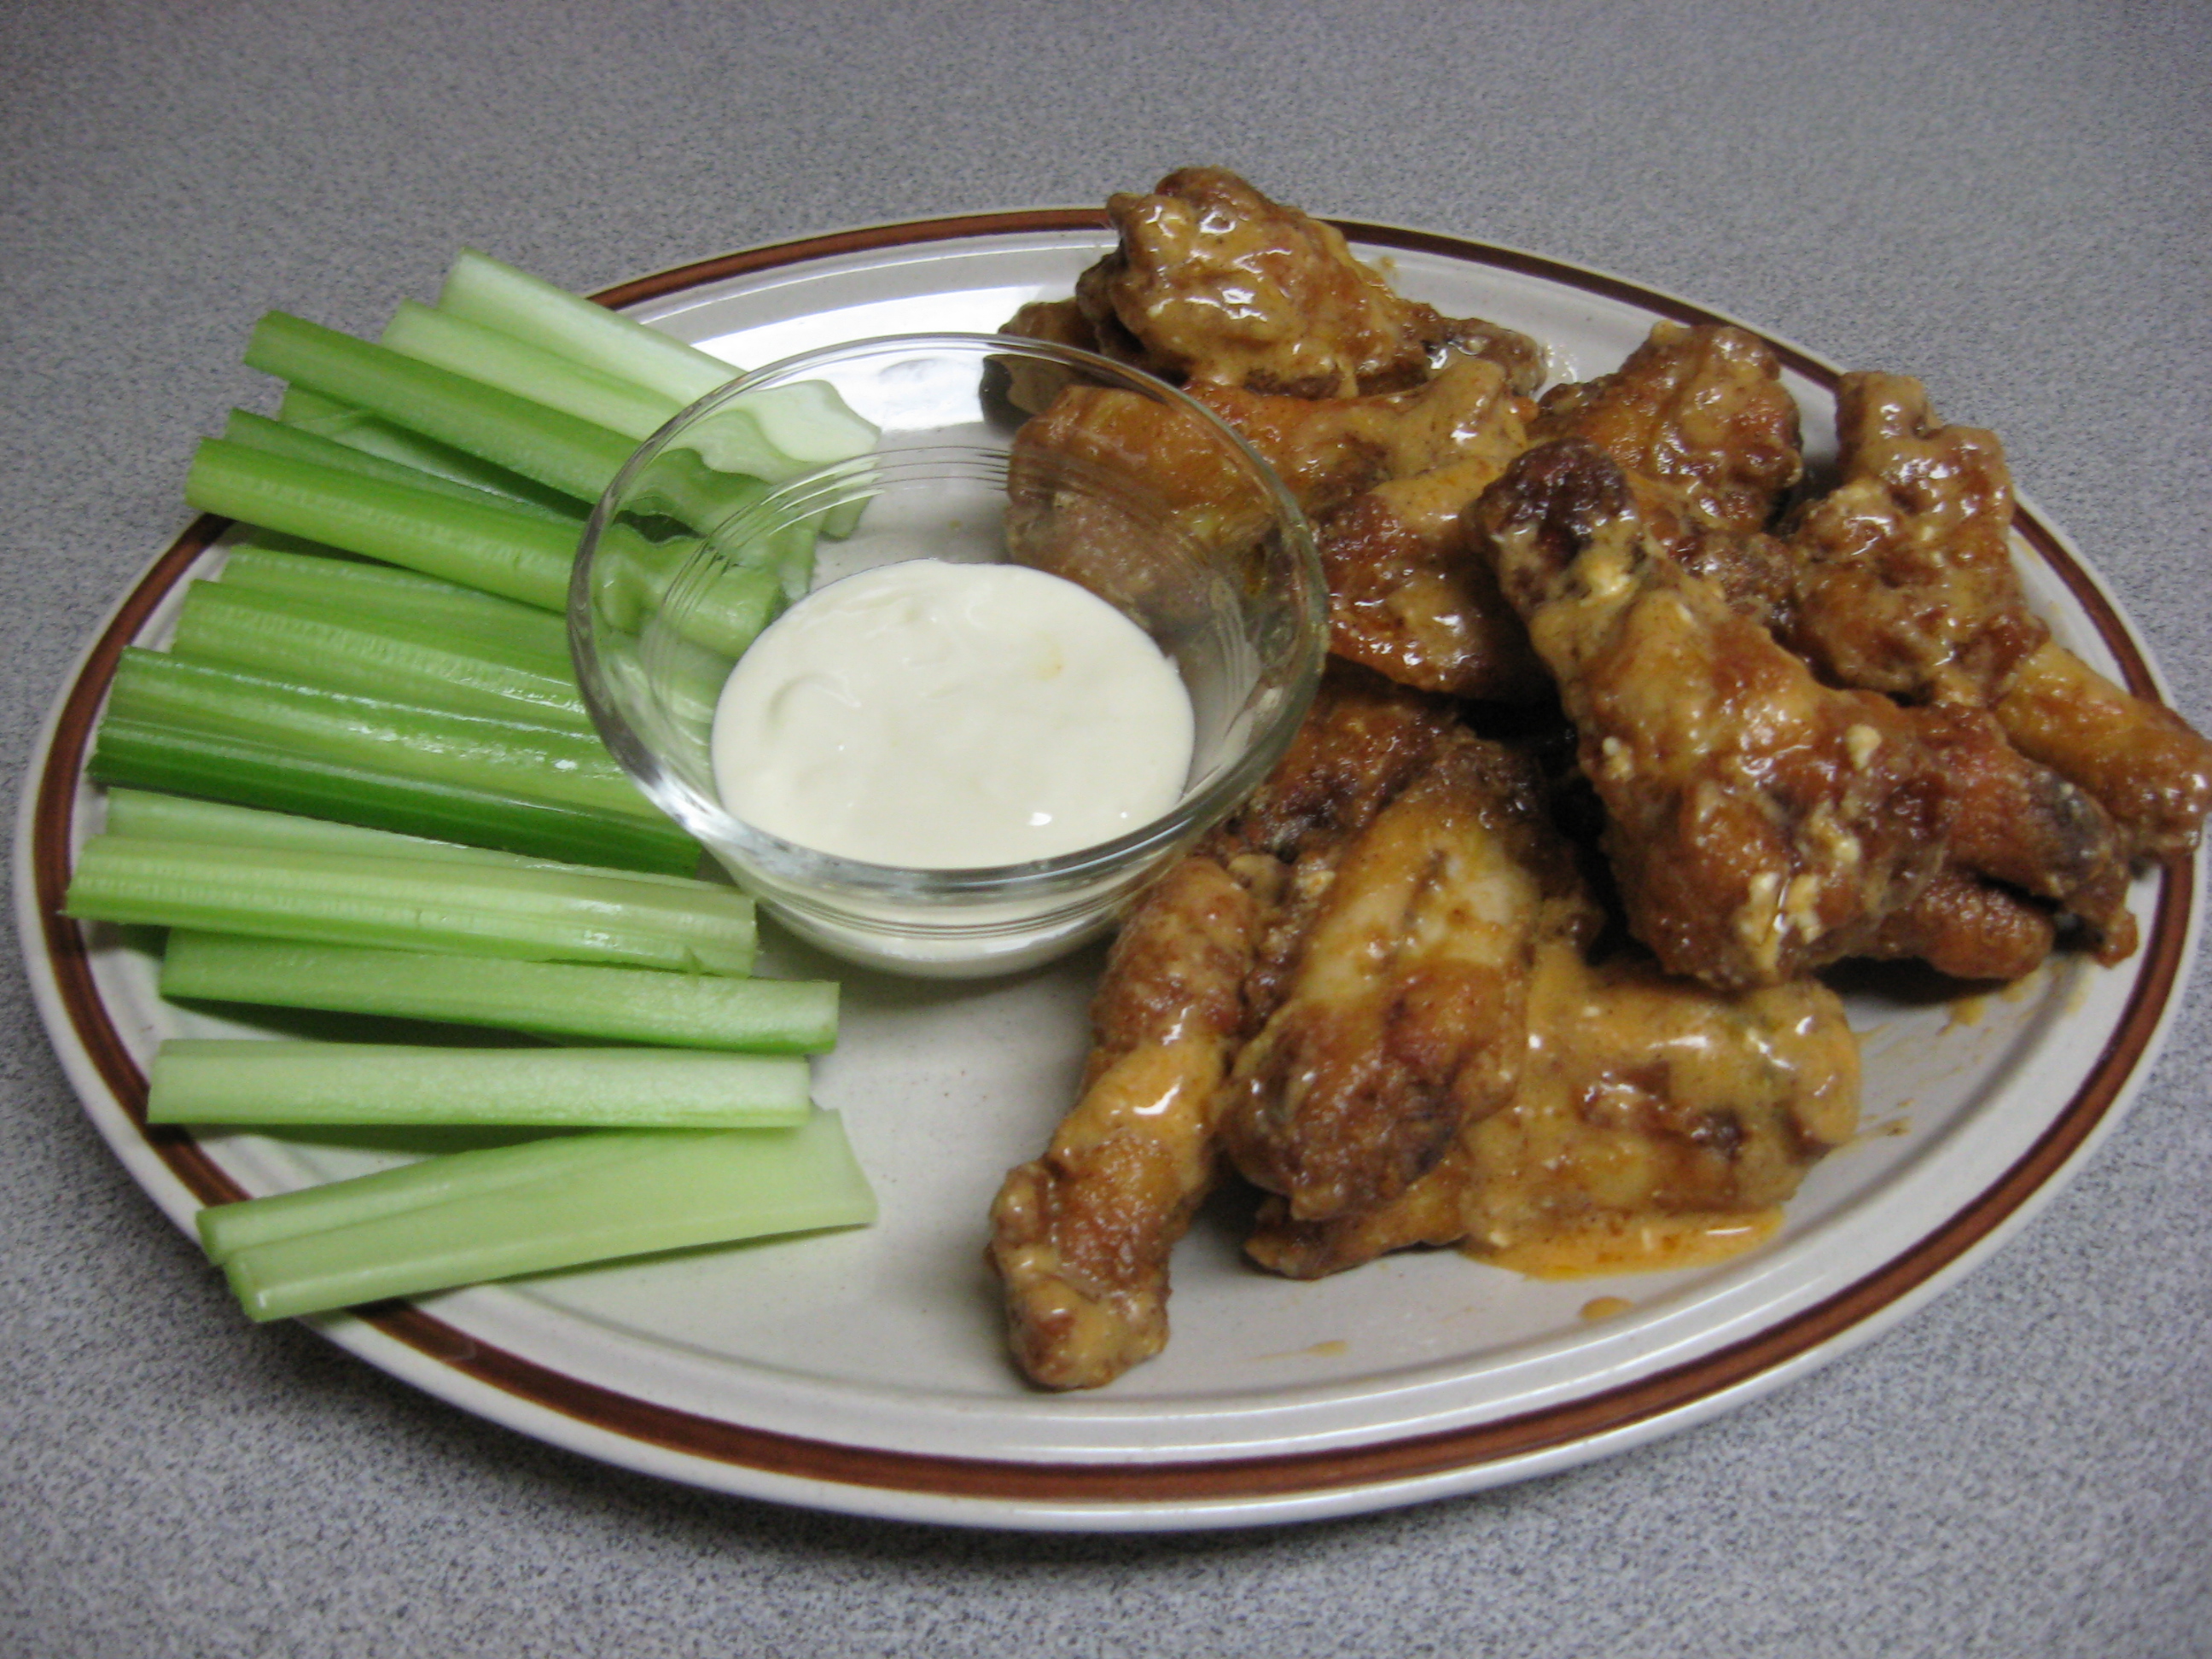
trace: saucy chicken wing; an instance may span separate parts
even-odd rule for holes
[[[1921,384],[1905,376],[1863,374],[1844,376],[1837,400],[1842,483],[1805,510],[1791,539],[1799,561],[1785,636],[1827,678],[1911,699],[1992,708],[2015,749],[2086,790],[2117,822],[2127,852],[2162,857],[2194,849],[2212,804],[2212,744],[2169,710],[2116,687],[2056,642],[2030,611],[2010,554],[2013,491],[2001,444],[1986,430],[1937,423]]]
[[[1530,451],[1480,501],[1476,515],[1496,554],[1501,586],[1524,620],[1577,730],[1580,765],[1606,808],[1605,845],[1632,929],[1670,970],[1730,990],[1777,983],[1854,952],[1927,885],[1941,864],[1950,803],[1942,768],[1901,708],[1877,694],[1827,688],[1759,625],[1731,611],[1717,587],[1690,574],[1665,551],[1667,503],[1640,497],[1616,462],[1587,441],[1567,438]]]
[[[1592,443],[1624,468],[1661,487],[1681,506],[1692,524],[1724,532],[1753,532],[1765,529],[1781,500],[1802,476],[1799,413],[1771,349],[1747,331],[1730,326],[1661,321],[1616,372],[1593,380],[1557,386],[1544,396],[1534,435],[1539,441],[1573,436]]]
[[[992,1209],[989,1259],[1001,1280],[1014,1358],[1031,1380],[1050,1389],[1096,1388],[1160,1351],[1168,1338],[1169,1256],[1215,1178],[1217,1097],[1243,1024],[1243,984],[1256,945],[1260,902],[1215,859],[1185,859],[1151,889],[1119,934],[1093,1008],[1094,1043],[1077,1105],[1059,1127],[1045,1155],[1008,1172]]]
[[[1792,540],[1800,555],[1790,643],[1830,680],[1911,699],[1987,704],[2047,633],[2027,607],[2012,563],[2009,538],[2014,507],[2009,473],[1996,437],[1978,428],[1937,424],[1919,382],[1897,374],[1854,374],[1843,376],[1836,398],[1841,483],[1803,512]]]
[[[1539,910],[1568,869],[1563,856],[1546,857],[1551,843],[1534,769],[1504,747],[1458,732],[1337,857],[1273,1005],[1252,1009],[1259,1027],[1239,1054],[1227,1085],[1222,1133],[1231,1157],[1249,1181],[1282,1195],[1300,1220],[1333,1217],[1386,1202],[1431,1167],[1466,1122],[1501,1107],[1513,1092],[1526,1040],[1522,1002]]]
[[[2132,854],[2150,859],[2185,855],[2197,848],[2212,802],[2212,742],[2163,705],[2131,695],[2055,641],[2046,641],[2020,665],[1993,708],[2015,749],[2080,786],[2111,814]]]
[[[1337,859],[1432,754],[1453,726],[1448,708],[1352,672],[1331,677],[1283,762],[1239,811],[1149,890],[1121,927],[1092,1008],[1094,1044],[1078,1100],[1041,1158],[1010,1170],[993,1206],[988,1258],[1002,1284],[1012,1352],[1026,1376],[1048,1389],[1097,1388],[1159,1351],[1167,1338],[1170,1255],[1218,1172],[1222,1085],[1249,1028],[1254,1000],[1280,1000],[1302,940],[1323,902]]]
[[[1407,1247],[1460,1245],[1476,1256],[1530,1249],[1615,1228],[1635,1231],[1674,1218],[1756,1215],[1789,1199],[1816,1159],[1849,1138],[1857,1124],[1858,1049],[1836,995],[1811,978],[1730,995],[1664,975],[1640,957],[1591,964],[1573,931],[1560,931],[1540,943],[1527,996],[1528,1048],[1518,1088],[1509,1106],[1468,1125],[1437,1165],[1395,1200],[1358,1214],[1322,1222],[1298,1221],[1278,1201],[1265,1206],[1246,1250],[1259,1265],[1295,1279],[1321,1278]]]
[[[1475,319],[1454,319],[1397,295],[1379,274],[1353,257],[1336,228],[1272,200],[1226,169],[1194,167],[1170,173],[1149,194],[1115,194],[1106,207],[1118,236],[1117,246],[1079,278],[1075,297],[1101,350],[1179,381],[1200,380],[1304,398],[1405,389],[1427,379],[1435,362],[1449,351],[1497,360],[1520,391],[1533,392],[1543,378],[1541,350],[1525,336]]]

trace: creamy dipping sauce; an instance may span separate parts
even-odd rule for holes
[[[716,788],[728,811],[758,829],[813,850],[882,865],[934,869],[1005,866],[1075,852],[1143,827],[1180,799],[1192,760],[1194,719],[1188,695],[1175,668],[1138,625],[1078,585],[1027,567],[915,559],[860,572],[807,595],[763,632],[734,667],[719,698],[710,745]]]

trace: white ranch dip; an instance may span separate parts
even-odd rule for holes
[[[1076,584],[1026,567],[916,559],[864,571],[808,594],[762,633],[737,664],[719,699],[711,740],[715,784],[726,808],[753,826],[800,846],[872,863],[915,868],[981,867],[1018,863],[1080,850],[1143,826],[1173,806],[1185,785],[1193,748],[1192,707],[1176,671],[1139,626]]]

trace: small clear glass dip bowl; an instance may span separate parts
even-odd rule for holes
[[[808,352],[745,375],[681,414],[640,447],[590,516],[570,588],[570,632],[582,693],[607,746],[651,799],[692,835],[791,932],[848,960],[912,975],[980,976],[1023,969],[1066,951],[1110,926],[1121,902],[1231,809],[1280,757],[1311,699],[1326,642],[1326,596],[1309,524],[1266,462],[1212,413],[1157,378],[1080,349],[1006,336],[947,334],[881,338]],[[720,691],[754,628],[813,587],[896,560],[1027,563],[1079,582],[1141,626],[1174,665],[1192,701],[1196,742],[1187,783],[1172,810],[1116,839],[1059,856],[990,868],[902,868],[828,854],[765,832],[726,811],[715,789],[710,738]],[[827,386],[880,434],[864,453],[762,483],[757,437]]]

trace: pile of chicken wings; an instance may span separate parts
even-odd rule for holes
[[[2136,864],[2192,850],[2212,800],[2212,745],[2167,710],[2116,687],[2057,643],[2027,605],[2012,561],[2010,477],[1990,433],[1939,422],[1917,381],[1880,373],[1842,377],[1833,477],[1808,481],[1796,404],[1765,343],[1735,327],[1664,323],[1612,374],[1550,388],[1536,341],[1400,297],[1335,230],[1218,169],[1189,168],[1108,204],[1118,241],[1064,300],[1024,307],[1008,331],[1083,346],[1164,376],[1248,437],[1313,521],[1329,589],[1331,667],[1292,750],[1261,789],[1142,897],[1120,931],[1093,1008],[1094,1045],[1076,1103],[1041,1157],[1009,1172],[992,1212],[990,1248],[1021,1369],[1053,1389],[1104,1384],[1165,1344],[1170,1253],[1224,1169],[1263,1193],[1247,1254],[1274,1273],[1314,1278],[1415,1244],[1498,1255],[1624,1218],[1769,1213],[1857,1123],[1858,1056],[1840,1004],[1814,971],[1847,957],[1918,958],[1963,980],[2014,979],[2062,947],[2118,962],[2136,948],[2127,891]],[[1049,380],[1010,388],[1032,415],[1018,443],[1107,458],[1153,480],[1198,538],[1224,548],[1249,531],[1250,506],[1207,475],[1172,410],[1111,388]],[[1085,528],[1034,502],[1016,523],[1042,562],[1082,574]]]

